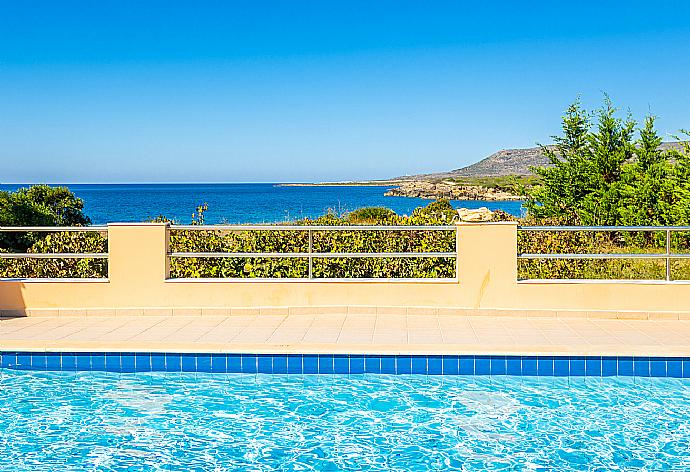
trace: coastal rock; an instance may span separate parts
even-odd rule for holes
[[[421,181],[409,181],[407,182],[402,182],[399,187],[390,189],[384,194],[387,196],[398,196],[413,197],[425,199],[475,200],[494,201],[521,200],[521,197],[499,189],[479,186],[458,185],[452,182],[446,181],[439,182]]]
[[[466,222],[485,222],[493,220],[494,213],[484,206],[480,208],[476,209],[461,208],[457,210],[460,220]]]

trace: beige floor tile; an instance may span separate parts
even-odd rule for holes
[[[267,341],[272,336],[276,329],[271,328],[259,327],[249,327],[251,328],[246,328],[241,332],[234,338],[233,337],[233,342],[241,343],[260,342],[262,343]]]
[[[408,337],[408,342],[411,344],[441,344],[444,342],[443,338],[440,334],[436,335],[417,333],[411,333]]]
[[[230,314],[233,316],[255,316],[260,314],[261,312],[262,311],[258,308],[232,308]]]
[[[268,340],[269,343],[296,343],[301,342],[304,338],[306,333],[306,329],[282,329],[282,328],[275,331]]]
[[[315,317],[311,325],[313,327],[342,327],[346,319],[347,315],[343,314],[322,314]]]
[[[388,314],[384,315],[378,315],[375,324],[376,328],[403,328],[403,329],[407,327],[407,317],[404,315],[395,315]]]
[[[231,308],[223,307],[210,307],[208,308],[201,308],[201,316],[231,316]]]
[[[202,343],[211,342],[216,343],[214,342],[230,343],[234,339],[241,333],[244,328],[236,327],[227,327],[223,329],[216,328],[211,329],[197,338],[195,342]]]
[[[314,332],[305,334],[302,340],[305,343],[336,343],[339,338],[339,333],[312,333]]]
[[[555,318],[551,319],[513,318],[447,315],[442,317],[427,315],[424,321],[437,320],[432,325],[406,315],[404,326],[399,315],[343,314],[293,315],[264,314],[200,316],[85,316],[0,319],[0,346],[4,349],[43,349],[90,350],[109,349],[192,350],[262,352],[266,350],[296,352],[302,348],[312,352],[338,352],[497,353],[585,354],[594,355],[690,355],[690,322],[674,320],[632,320]]]

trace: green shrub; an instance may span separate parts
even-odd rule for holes
[[[15,278],[100,278],[107,277],[107,259],[24,259],[0,259],[0,277]],[[99,233],[91,232],[62,232],[47,234],[25,251],[29,253],[107,253],[107,238]],[[10,252],[5,249],[0,249],[3,252]]]
[[[312,230],[312,252],[354,253],[379,252],[455,252],[455,232],[409,231],[382,231],[370,230],[336,231]],[[309,232],[300,230],[262,231],[230,231],[210,230],[173,230],[171,236],[171,252],[256,252],[303,253],[309,252]],[[455,258],[342,258],[313,258],[312,263],[312,275],[316,278],[445,278],[455,276]],[[190,258],[172,257],[171,262],[171,276],[182,278],[216,277],[227,278],[304,278],[309,276],[308,258]],[[315,220],[307,219],[296,221],[296,225],[315,226],[348,226],[357,223],[397,225],[448,224],[456,212],[447,201],[439,201],[417,210],[409,217],[401,217],[389,210],[377,208],[361,210],[339,217],[331,212]]]
[[[90,220],[83,212],[83,201],[76,197],[67,187],[52,187],[45,185],[35,185],[28,188],[21,188],[14,192],[0,191],[0,226],[81,226],[89,224]],[[0,247],[12,251],[23,252],[42,237],[42,234],[30,233],[0,233]]]

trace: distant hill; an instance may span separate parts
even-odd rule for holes
[[[445,172],[404,176],[390,180],[439,180],[464,177],[493,177],[511,175],[533,175],[529,167],[546,166],[550,164],[539,147],[501,150],[471,165]],[[661,149],[680,148],[681,143],[662,143]]]

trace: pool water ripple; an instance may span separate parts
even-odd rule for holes
[[[0,471],[73,470],[258,470],[564,470],[690,470],[690,381],[661,378],[601,378],[444,377],[377,375],[340,376],[326,375],[284,376],[277,375],[69,372],[0,371]]]

